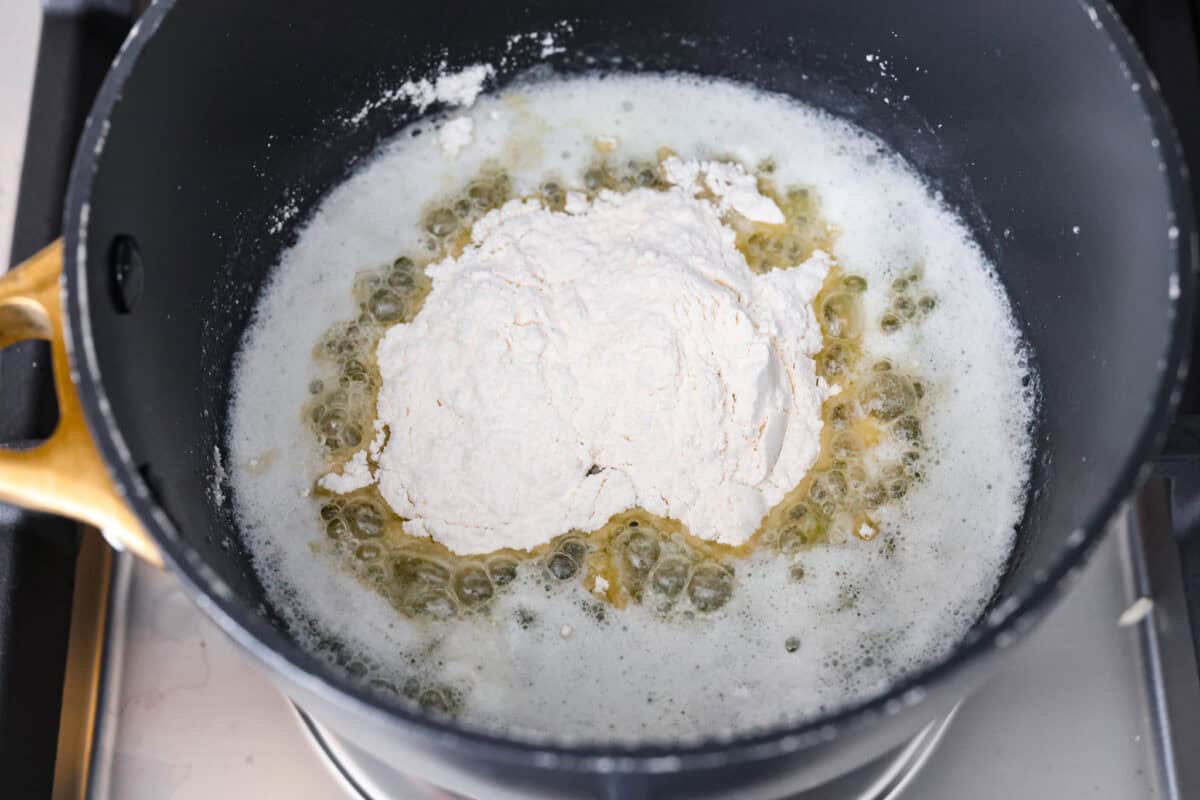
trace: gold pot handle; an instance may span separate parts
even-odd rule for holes
[[[0,349],[24,340],[41,339],[50,342],[53,375],[59,410],[59,423],[49,438],[30,450],[0,449],[0,500],[34,510],[73,518],[98,527],[113,547],[126,550],[155,565],[162,566],[161,552],[123,499],[93,439],[85,419],[77,390],[72,382],[64,334],[60,281],[63,267],[63,244],[61,238],[6,274],[0,274]]]

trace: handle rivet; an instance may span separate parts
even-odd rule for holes
[[[109,261],[112,301],[117,311],[122,314],[130,313],[140,298],[144,287],[144,269],[140,249],[135,239],[131,235],[122,234],[114,237],[109,252]]]

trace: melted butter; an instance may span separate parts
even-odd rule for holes
[[[761,273],[774,269],[783,269],[805,262],[816,250],[831,251],[834,237],[833,229],[820,217],[818,197],[812,190],[802,187],[793,187],[781,192],[768,176],[760,174],[757,187],[761,194],[771,198],[784,213],[785,221],[781,226],[750,222],[735,216],[733,226],[737,234],[736,245],[743,254],[752,270]],[[837,288],[839,283],[826,280],[825,291]]]
[[[863,312],[858,298],[866,282],[833,266],[813,304],[825,341],[816,358],[818,375],[841,390],[824,401],[820,452],[811,470],[768,514],[748,542],[736,547],[699,539],[678,521],[635,508],[619,513],[595,531],[569,531],[531,552],[500,550],[481,556],[460,556],[432,539],[412,536],[373,486],[337,497],[317,487],[316,494],[330,498],[320,510],[327,537],[324,548],[337,556],[360,579],[384,595],[404,614],[440,618],[486,609],[489,599],[513,578],[518,562],[541,561],[549,580],[583,580],[593,594],[617,609],[654,598],[664,609],[686,600],[702,612],[723,605],[734,588],[737,561],[764,547],[786,556],[821,543],[873,538],[879,527],[872,513],[888,501],[900,498],[918,476],[920,421],[913,415],[919,396],[909,378],[895,374],[887,364],[863,365]],[[461,193],[427,209],[423,219],[428,255],[398,258],[390,266],[358,274],[353,291],[361,312],[356,320],[329,329],[313,355],[332,368],[303,411],[335,469],[370,440],[380,376],[375,357],[377,342],[390,325],[413,320],[432,287],[423,267],[435,260],[459,255],[470,242],[473,222],[512,198],[511,182],[504,170],[488,166]],[[802,263],[817,249],[830,252],[836,233],[821,217],[819,198],[807,187],[777,187],[771,177],[773,165],[758,167],[758,190],[776,202],[786,218],[779,226],[753,222],[729,213],[738,248],[754,271],[761,273]],[[586,171],[581,191],[592,200],[601,190],[666,189],[658,164],[631,162],[616,166],[603,159]],[[555,178],[548,178],[533,197],[555,211],[564,207],[566,189]],[[874,464],[873,453],[883,444],[904,439],[910,447],[904,463]],[[893,291],[903,294],[920,282],[915,272]],[[899,300],[885,316],[903,318]],[[672,153],[663,148],[660,161]]]

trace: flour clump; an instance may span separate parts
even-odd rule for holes
[[[416,105],[419,111],[423,111],[435,102],[441,102],[448,105],[471,106],[482,91],[484,82],[495,74],[494,68],[489,64],[475,64],[456,72],[446,72],[443,64],[443,70],[433,82],[426,78],[404,83],[397,91],[398,95],[406,98]]]
[[[822,403],[829,390],[818,377],[812,357],[823,343],[811,304],[829,269],[829,257],[819,250],[799,267],[757,275],[749,269],[719,204],[697,196],[692,185],[659,191],[641,188],[622,194],[603,190],[590,204],[574,197],[570,214],[551,211],[535,200],[514,200],[479,220],[463,253],[428,266],[434,288],[414,321],[389,328],[377,350],[382,383],[377,418],[391,433],[378,459],[378,489],[414,536],[429,536],[462,555],[504,548],[531,549],[571,529],[591,530],[633,506],[680,520],[698,537],[733,545],[747,541],[767,511],[798,483],[818,455]],[[756,193],[752,207],[759,213],[773,201]]]

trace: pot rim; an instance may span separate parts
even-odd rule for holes
[[[770,726],[722,738],[707,738],[680,745],[568,744],[503,737],[485,730],[430,717],[356,686],[268,623],[263,617],[237,602],[228,587],[179,534],[146,488],[113,417],[92,340],[86,288],[88,213],[96,164],[102,152],[111,114],[140,55],[178,0],[156,0],[131,30],[100,89],[76,151],[64,209],[65,258],[63,284],[67,348],[86,419],[107,465],[136,515],[161,548],[167,565],[181,580],[194,600],[221,629],[264,664],[300,687],[324,697],[352,714],[366,714],[411,733],[431,733],[452,749],[479,755],[482,750],[497,761],[603,772],[658,772],[709,767],[772,757],[827,743],[849,731],[861,729],[925,701],[926,689],[972,667],[989,651],[1007,646],[1039,620],[1062,594],[1066,577],[1083,565],[1146,471],[1146,461],[1161,443],[1182,393],[1191,340],[1196,268],[1195,220],[1181,144],[1156,82],[1128,31],[1108,3],[1080,7],[1114,44],[1116,55],[1142,85],[1142,102],[1160,146],[1178,234],[1172,268],[1179,286],[1168,353],[1161,365],[1153,410],[1142,419],[1136,444],[1121,467],[1113,490],[1080,527],[1068,535],[1050,567],[1018,587],[949,653],[877,696],[802,723]]]

